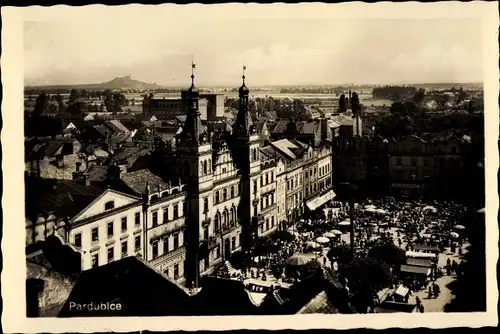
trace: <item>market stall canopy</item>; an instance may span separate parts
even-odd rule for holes
[[[461,225],[457,225],[453,228],[461,230],[465,229],[465,226]]]
[[[336,235],[340,235],[343,233],[341,231],[337,230],[333,230],[330,232]]]
[[[456,232],[450,232],[450,236],[453,238],[459,238],[459,234]]]
[[[352,223],[349,222],[351,221],[345,220],[337,224],[340,226],[348,226]]]
[[[318,243],[313,241],[309,241],[305,243],[307,248],[311,248],[316,249],[314,248],[319,248],[322,246]]]
[[[325,243],[326,243],[330,242],[329,238],[321,236],[321,237],[316,238],[316,242],[324,244]]]
[[[306,264],[310,262],[313,259],[310,257],[305,255],[305,254],[298,253],[293,255],[285,261],[286,264],[296,266],[301,266]]]
[[[329,238],[333,238],[337,235],[331,232],[327,232],[323,234],[323,237]]]
[[[406,254],[407,257],[414,258],[435,258],[436,256],[436,254],[432,253],[428,253],[411,251],[407,251]]]
[[[402,285],[399,285],[395,292],[395,294],[400,295],[398,296],[406,297],[409,293],[409,289],[406,287]]]
[[[422,267],[407,265],[401,265],[400,270],[402,272],[412,274],[423,275],[427,276],[430,275],[431,270],[430,268]]]
[[[334,190],[331,190],[326,193],[311,200],[306,203],[307,207],[312,211],[314,211],[315,210],[336,197],[336,194],[332,191]]]

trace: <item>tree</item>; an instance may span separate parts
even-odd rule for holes
[[[351,262],[353,258],[352,252],[350,248],[345,246],[337,246],[330,249],[327,254],[327,258],[331,261],[336,258],[340,264],[345,264]]]
[[[345,113],[347,108],[346,107],[346,101],[345,94],[341,94],[339,100],[339,107],[338,109],[340,113]]]
[[[75,89],[71,89],[69,97],[69,103],[73,103],[77,101],[81,96],[80,92],[79,91]]]
[[[41,92],[36,99],[36,101],[33,113],[33,117],[38,117],[42,115],[47,109],[49,105],[50,101],[50,99],[48,95],[44,92]]]
[[[350,104],[351,102],[351,109],[354,116],[355,116],[359,115],[360,111],[360,101],[357,93],[355,92],[352,93]]]
[[[422,105],[423,102],[425,97],[425,89],[421,88],[417,90],[414,95],[413,100],[416,104],[421,105]]]
[[[371,248],[368,253],[368,257],[375,260],[381,261],[394,268],[400,268],[398,267],[406,262],[406,255],[404,250],[398,247],[391,243],[387,243],[382,245],[378,245]]]

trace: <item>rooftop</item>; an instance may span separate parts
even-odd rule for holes
[[[158,273],[136,257],[129,257],[115,261],[103,266],[82,272],[77,281],[59,315],[61,317],[90,316],[99,316],[93,311],[89,313],[75,308],[69,308],[70,303],[81,304],[114,302],[122,304],[122,310],[116,311],[102,312],[101,316],[107,315],[118,316],[151,316],[184,315],[189,312],[189,296],[186,291],[178,286],[167,277]]]
[[[26,199],[25,203],[26,207],[26,213],[28,216],[36,216],[39,214],[46,214],[53,212],[60,217],[72,217],[81,211],[102,194],[106,190],[92,185],[88,186],[72,181],[65,180],[39,179],[29,179],[25,181],[26,187]]]
[[[154,174],[148,169],[142,169],[134,172],[126,173],[121,177],[122,182],[137,194],[144,195],[145,193],[147,183],[154,192],[158,186],[162,189],[167,189],[169,186],[162,178]]]

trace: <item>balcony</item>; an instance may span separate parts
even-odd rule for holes
[[[176,257],[181,256],[185,253],[185,248],[186,247],[182,246],[174,250],[168,252],[159,256],[154,259],[149,261],[149,263],[153,266],[155,266],[162,262],[166,262]]]

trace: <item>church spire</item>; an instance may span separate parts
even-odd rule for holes
[[[205,134],[205,132],[200,117],[200,113],[198,109],[199,95],[199,90],[195,87],[194,78],[195,80],[194,69],[196,68],[196,64],[192,61],[191,66],[191,85],[187,92],[186,101],[187,106],[187,110],[186,119],[182,131],[180,135],[181,143],[195,145],[201,144],[209,138]]]
[[[249,135],[253,130],[253,123],[248,106],[249,90],[245,84],[245,80],[246,76],[245,75],[246,65],[243,64],[242,81],[242,85],[239,89],[239,108],[236,121],[234,127],[236,133],[240,134]]]

